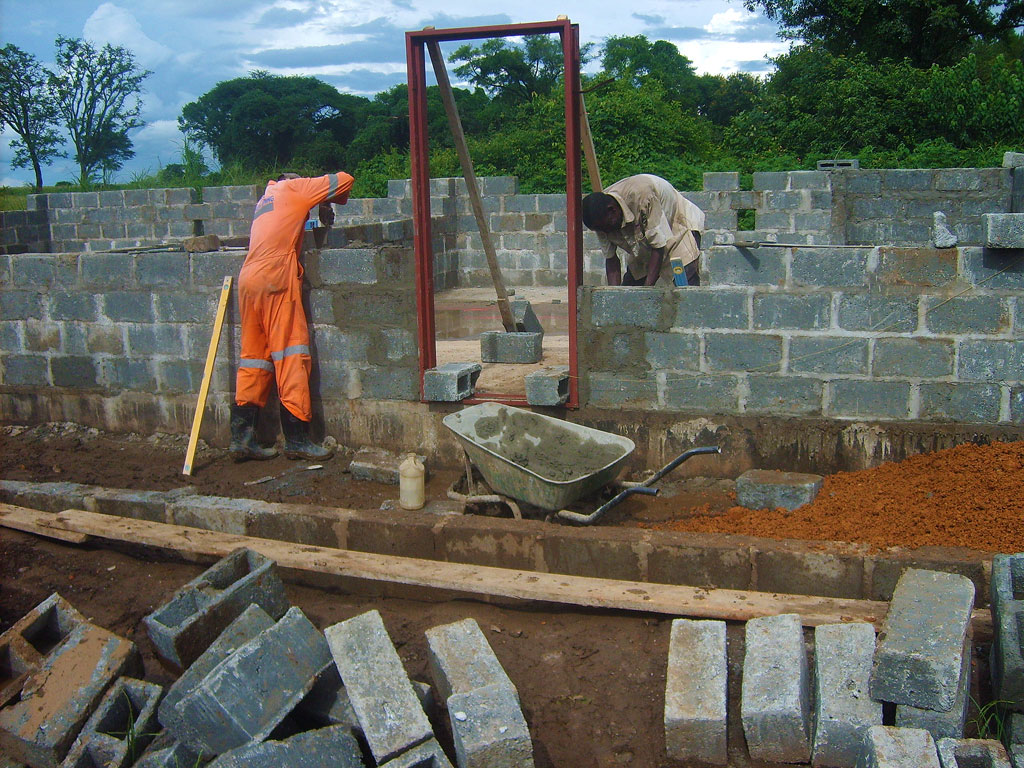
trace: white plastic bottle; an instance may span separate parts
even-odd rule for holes
[[[425,471],[424,467],[415,454],[409,454],[399,466],[400,492],[399,504],[403,509],[414,510],[421,509],[424,505],[425,492],[424,487],[424,481]]]

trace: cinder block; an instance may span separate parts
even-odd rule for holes
[[[180,715],[192,731],[185,743],[199,751],[218,754],[251,742],[265,740],[306,695],[331,662],[329,649],[322,634],[311,624],[299,608],[293,607],[276,623],[236,650],[213,669],[192,692],[182,698],[177,707]]]
[[[671,626],[666,685],[664,717],[666,752],[669,759],[683,761],[691,760],[719,765],[727,765],[727,682],[726,629],[724,621],[700,621],[674,619]]]
[[[1024,650],[1021,629],[1024,622],[1024,554],[998,555],[993,556],[991,579],[991,594],[990,605],[992,614],[994,635],[993,639],[991,673],[994,698],[1009,702],[1009,709],[1024,711]],[[1024,728],[1019,728],[1022,738],[1024,743]]]
[[[779,370],[782,357],[782,336],[741,333],[729,334],[707,333],[705,337],[705,359],[709,370],[754,371],[761,373],[769,373]]]
[[[311,690],[297,707],[297,711],[304,717],[322,726],[333,725],[346,725],[355,734],[361,734],[362,730],[336,666],[332,664],[320,675]],[[428,719],[435,710],[432,687],[427,683],[411,681]]]
[[[703,175],[703,189],[706,191],[730,191],[739,190],[740,186],[739,176],[739,172],[705,172]]]
[[[156,709],[162,690],[161,686],[132,678],[122,677],[114,683],[101,700],[96,710],[86,723],[63,763],[63,768],[92,768],[97,765],[106,768],[120,768],[133,765],[139,755],[153,739],[157,732]]]
[[[593,290],[591,305],[592,322],[595,326],[602,327],[621,325],[658,330],[663,328],[663,291],[641,287],[601,287]]]
[[[527,402],[531,405],[540,406],[558,406],[564,404],[569,398],[569,366],[550,366],[528,374],[525,378],[525,385]]]
[[[234,652],[274,624],[274,620],[258,605],[251,605],[229,625],[168,689],[158,709],[159,722],[176,736],[179,741],[186,740],[194,744],[200,744],[200,736],[179,713],[178,704],[198,687],[210,672]]]
[[[1024,745],[1019,744],[1015,744],[1010,747],[1009,752],[1012,768],[1024,768]]]
[[[451,763],[436,740],[432,738],[380,766],[380,768],[452,768]]]
[[[973,765],[982,768],[1011,768],[1010,760],[1005,748],[1000,742],[993,740],[944,738],[937,741],[937,749],[941,768],[968,768]]]
[[[423,381],[424,399],[428,401],[445,402],[457,402],[469,397],[473,394],[476,382],[482,369],[479,363],[447,363],[425,371]]]
[[[755,329],[796,329],[819,330],[829,327],[831,295],[826,293],[796,294],[755,293],[753,301],[753,324]]]
[[[910,388],[909,382],[847,379],[836,379],[831,383],[832,395],[829,410],[831,415],[847,418],[853,417],[895,419],[906,419],[908,415]]]
[[[832,171],[848,169],[859,169],[859,159],[831,159],[829,160],[821,160],[817,161],[816,166],[819,171]]]
[[[517,331],[531,333],[539,333],[543,334],[544,330],[532,307],[531,303],[526,300],[514,300],[510,302],[510,306]]]
[[[982,215],[985,228],[985,246],[990,248],[1007,249],[1024,248],[1024,213],[988,213]]]
[[[135,764],[132,768],[195,768],[205,765],[206,761],[186,745],[174,738],[170,732],[165,730],[158,735]]]
[[[210,768],[344,768],[363,768],[364,764],[358,743],[348,729],[342,726],[330,726],[306,731],[280,741],[267,741],[243,746],[224,753],[210,764]]]
[[[870,683],[871,697],[878,700],[947,712],[953,708],[960,687],[965,643],[974,602],[974,583],[957,574],[908,568],[901,577],[895,589],[875,653]]]
[[[400,483],[399,466],[404,459],[405,455],[400,456],[378,448],[361,448],[355,454],[349,466],[349,471],[354,479],[397,485]],[[426,457],[422,455],[418,455],[419,462],[426,463]]]
[[[320,278],[326,284],[350,283],[371,284],[378,282],[375,264],[376,249],[363,248],[338,249],[324,250],[320,252]]]
[[[328,627],[325,632],[330,649],[370,749],[379,765],[395,757],[434,736],[432,729],[378,612],[374,610]]]
[[[53,768],[60,763],[106,690],[121,675],[141,675],[142,665],[136,646],[129,641],[88,623],[55,593],[0,637],[0,652],[13,669],[15,679],[0,690],[0,752],[16,761],[43,768]]]
[[[251,604],[257,604],[276,620],[284,614],[289,604],[274,562],[253,550],[241,549],[228,555],[181,589],[165,604],[144,619],[149,636],[161,657],[182,668],[189,666],[211,643],[219,634]]]
[[[812,474],[753,469],[743,473],[736,481],[737,500],[740,505],[750,509],[781,508],[792,510],[813,501],[820,489],[823,481],[823,476]]]
[[[926,730],[875,725],[868,727],[858,768],[941,768],[934,739]]]
[[[741,694],[741,716],[750,756],[756,760],[800,763],[809,761],[811,751],[809,727],[809,671],[800,618],[793,613],[753,619],[747,622],[745,637],[746,643]]]
[[[467,692],[490,685],[506,686],[518,702],[518,692],[498,660],[475,620],[468,618],[461,621],[432,628],[426,631],[431,674],[442,700],[446,700],[454,694]]]
[[[447,701],[448,711],[456,754],[456,762],[459,768],[533,768],[534,762],[530,734],[517,699],[506,685],[490,685],[467,692],[453,694]]]
[[[533,332],[517,332],[487,331],[480,334],[481,352],[482,362],[530,364],[539,362],[543,355],[542,343],[544,334]]]

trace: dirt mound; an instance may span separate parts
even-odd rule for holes
[[[1024,550],[1024,441],[983,445],[967,444],[856,472],[839,473],[826,477],[821,491],[813,503],[794,510],[752,510],[736,506],[717,516],[696,516],[644,526],[664,530],[737,533],[761,537],[862,542],[878,547],[960,546],[984,551],[1013,553]]]

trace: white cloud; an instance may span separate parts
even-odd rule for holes
[[[89,16],[84,25],[83,34],[86,39],[101,44],[119,45],[129,49],[134,53],[138,63],[147,68],[163,63],[173,55],[173,50],[147,36],[137,18],[129,11],[109,2],[104,2]]]
[[[181,136],[176,120],[158,120],[148,124],[133,135],[133,140],[140,142],[153,142],[160,141],[169,142],[181,140]]]
[[[0,179],[0,187],[10,187],[15,188],[34,184],[34,182],[28,178],[18,178],[11,176],[5,176]]]
[[[740,71],[749,71],[748,62],[761,61],[767,57],[775,57],[785,52],[789,46],[789,42],[751,41],[747,42],[702,40],[678,44],[680,51],[692,61],[697,71],[701,73],[720,74],[729,74]]]
[[[727,10],[714,14],[708,23],[703,27],[707,33],[729,35],[735,34],[745,27],[759,21],[760,17],[755,13],[743,11],[733,8],[728,8]]]

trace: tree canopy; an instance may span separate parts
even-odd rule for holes
[[[16,168],[30,167],[34,170],[36,190],[42,189],[42,166],[51,160],[63,155],[61,148],[63,142],[57,131],[57,107],[49,83],[49,74],[35,57],[12,44],[7,44],[0,51],[0,123],[9,127],[18,136],[9,143],[15,153],[11,165]]]

